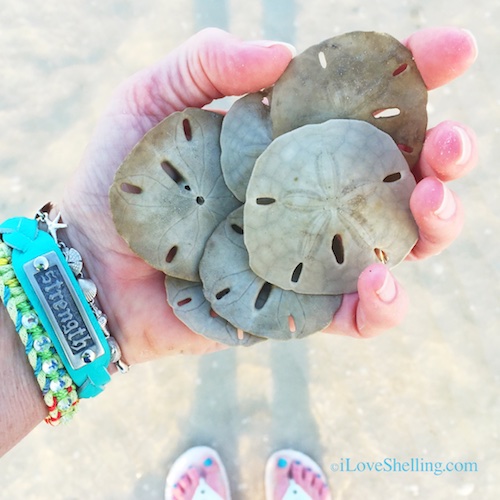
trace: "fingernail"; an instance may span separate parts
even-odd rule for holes
[[[388,303],[392,302],[396,298],[397,290],[396,283],[389,271],[386,271],[386,275],[384,281],[382,285],[376,292],[381,301]]]
[[[456,204],[453,195],[449,189],[440,181],[443,187],[443,198],[441,204],[434,212],[435,215],[442,220],[447,220],[451,218],[455,214],[456,208]]]
[[[461,153],[460,157],[456,163],[459,167],[460,166],[464,165],[469,162],[472,152],[472,146],[471,141],[467,133],[461,128],[457,126],[453,126],[453,130],[458,134],[461,145]]]
[[[277,463],[277,466],[280,468],[285,468],[287,466],[287,462],[284,458],[280,458]]]
[[[207,458],[204,462],[204,466],[208,467],[212,465],[213,464],[213,460],[211,458]]]
[[[478,55],[478,46],[477,41],[475,37],[471,31],[467,29],[462,29],[470,38],[473,44],[474,52],[474,57],[473,61],[475,61],[477,59]]]
[[[278,45],[285,47],[289,50],[294,58],[297,54],[297,49],[291,44],[285,42],[268,40],[256,40],[254,41],[250,41],[247,43],[254,45],[265,47],[270,47]]]

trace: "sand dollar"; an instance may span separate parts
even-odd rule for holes
[[[389,134],[400,147],[410,166],[414,165],[418,159],[425,136],[427,121],[426,105],[427,101],[427,89],[413,59],[411,52],[393,37],[384,33],[366,32],[352,32],[332,38],[309,48],[293,59],[274,87],[271,106],[271,115],[274,137],[306,124],[320,123],[333,118],[347,118],[367,121]]]
[[[221,136],[221,165],[226,184],[240,201],[245,202],[246,190],[250,176],[256,161],[260,155],[272,141],[272,133],[267,92],[260,92],[249,94],[238,100],[232,105],[223,121]]]
[[[203,284],[204,292],[216,313],[225,318],[232,324],[247,332],[263,337],[283,340],[295,338],[301,338],[325,328],[331,321],[341,302],[341,296],[305,295],[283,290],[258,277],[249,267],[248,254],[244,244],[243,229],[243,206],[231,214],[218,227],[208,241],[205,252],[200,263],[200,274]]]
[[[172,308],[175,315],[194,332],[221,343],[232,346],[249,346],[266,339],[246,333],[232,325],[214,312],[209,302],[204,295],[201,283],[197,283],[170,277],[166,277],[166,286],[168,302]]]
[[[372,262],[383,262],[393,267],[406,256],[417,240],[418,230],[409,208],[409,198],[415,186],[415,181],[403,156],[389,136],[366,122],[353,120],[330,120],[324,123],[304,126],[277,138],[258,159],[249,183],[244,211],[244,241],[248,250],[251,268],[261,278],[282,288],[308,294],[341,294],[355,291],[359,273]]]
[[[198,265],[207,240],[217,225],[240,204],[225,185],[220,166],[220,148],[219,144],[222,116],[201,109],[189,108],[184,111],[172,114],[146,134],[135,147],[117,171],[110,193],[110,200],[115,226],[132,250],[154,267],[171,276],[193,281],[199,280]]]

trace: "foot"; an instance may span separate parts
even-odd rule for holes
[[[165,500],[230,500],[230,496],[227,476],[219,456],[214,450],[206,447],[196,447],[187,451],[177,459],[167,477],[167,481],[165,493]]]
[[[291,450],[282,450],[272,455],[268,462],[266,469],[266,492],[268,500],[331,500],[330,491],[323,473],[318,465],[311,459],[302,453]]]

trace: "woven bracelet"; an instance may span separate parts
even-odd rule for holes
[[[37,315],[17,279],[11,264],[11,248],[4,243],[0,237],[0,298],[3,302],[15,326],[17,332],[24,346],[27,357],[43,396],[44,401],[48,408],[48,415],[45,420],[48,424],[55,425],[70,420],[76,411],[79,400],[76,387],[64,366],[49,336],[39,320]]]

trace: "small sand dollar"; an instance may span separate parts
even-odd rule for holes
[[[353,32],[334,37],[309,48],[293,59],[274,87],[271,106],[271,118],[275,137],[306,124],[319,123],[335,118],[347,118],[367,121],[391,135],[402,151],[411,167],[416,163],[422,148],[427,124],[427,90],[410,51],[389,34],[370,32]]]
[[[261,278],[282,288],[308,294],[341,294],[355,291],[359,274],[367,266],[375,262],[383,262],[392,267],[400,262],[409,252],[417,240],[418,230],[409,208],[409,199],[416,183],[402,154],[388,135],[366,122],[353,120],[330,120],[324,123],[304,126],[277,138],[258,159],[249,183],[244,211],[244,241],[248,250],[251,268]]]
[[[243,229],[243,207],[239,207],[220,224],[208,241],[205,252],[200,263],[200,274],[203,284],[204,292],[216,313],[225,318],[232,324],[245,331],[263,337],[282,340],[305,337],[326,327],[332,320],[334,314],[340,305],[341,296],[313,295],[305,295],[283,290],[258,277],[249,267],[248,254],[244,244]]]
[[[232,105],[223,121],[221,136],[221,165],[226,183],[238,200],[245,202],[246,190],[256,160],[272,141],[272,135],[269,106],[267,92],[258,92],[260,93],[249,94],[238,100]]]
[[[244,332],[233,326],[226,320],[214,313],[209,302],[204,295],[201,283],[197,283],[170,277],[166,277],[166,285],[168,302],[172,308],[176,316],[194,332],[212,340],[231,346],[250,346],[265,339]]]
[[[110,193],[110,200],[115,226],[132,250],[154,267],[171,276],[192,281],[199,281],[198,267],[207,239],[220,222],[240,204],[225,185],[220,166],[220,135],[222,115],[194,108],[189,108],[184,111],[172,114],[147,133],[135,147],[117,171]]]

